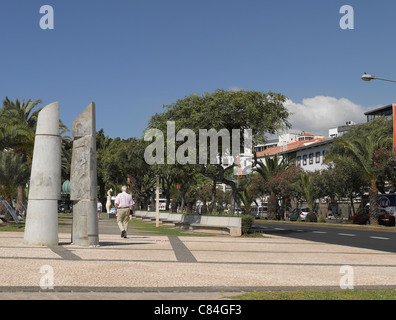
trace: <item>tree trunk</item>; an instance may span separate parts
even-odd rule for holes
[[[235,212],[235,207],[237,199],[237,188],[236,184],[232,182],[230,185],[232,189],[231,202],[230,214],[234,214]]]
[[[378,195],[378,191],[375,180],[371,180],[371,186],[369,192],[369,196],[370,210],[369,208],[370,216],[370,224],[373,225],[377,225],[378,223],[378,199],[379,199]]]
[[[135,193],[134,209],[135,211],[140,209],[140,195],[139,193]]]
[[[271,192],[271,194],[268,203],[268,219],[271,220],[276,220],[276,213],[277,201],[276,196],[274,192]]]
[[[177,203],[176,199],[172,199],[171,204],[171,212],[173,213],[177,213]]]
[[[204,202],[201,209],[201,214],[206,214],[207,212],[207,204],[205,200]]]
[[[25,187],[23,185],[19,185],[17,189],[17,201],[16,206],[17,210],[18,208],[22,211],[23,210],[21,206],[19,204],[19,200],[23,205],[24,201],[24,191]]]
[[[352,195],[350,196],[351,208],[352,216],[356,215],[355,209],[354,206],[353,199]],[[350,220],[353,218],[351,217],[349,215],[348,220]]]
[[[170,196],[171,198],[170,194],[166,194],[166,205],[165,210],[168,211],[169,211],[171,201]]]
[[[105,183],[98,179],[99,193],[99,199],[102,204],[107,202],[105,200],[106,194]]]
[[[188,213],[192,213],[192,211],[193,203],[191,202],[187,202],[186,211]]]
[[[181,213],[183,213],[185,202],[185,192],[182,192],[181,199]]]
[[[306,222],[317,222],[317,217],[315,213],[314,214],[313,210],[310,209],[310,211],[306,218]]]
[[[212,213],[215,206],[216,200],[216,193],[217,189],[216,187],[217,183],[217,179],[215,178],[213,178],[212,195],[211,203],[209,209],[210,213]]]

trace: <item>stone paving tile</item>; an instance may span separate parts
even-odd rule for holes
[[[396,255],[378,251],[297,240],[273,236],[264,238],[218,237],[190,237],[162,236],[129,232],[128,239],[122,239],[115,228],[108,228],[106,233],[100,235],[100,246],[95,248],[74,246],[70,242],[70,233],[60,233],[60,245],[55,247],[30,246],[23,243],[23,233],[0,233],[0,263],[3,270],[10,270],[0,274],[0,298],[12,292],[16,298],[18,291],[27,294],[40,290],[40,282],[44,274],[39,271],[44,266],[50,266],[54,273],[54,286],[57,291],[40,297],[59,299],[68,292],[77,298],[94,291],[98,299],[103,298],[104,290],[117,296],[117,290],[127,293],[132,297],[137,298],[139,293],[133,290],[143,291],[151,288],[159,296],[158,290],[167,290],[174,292],[193,289],[193,293],[205,298],[205,292],[213,292],[270,288],[339,288],[341,276],[340,267],[344,265],[352,265],[354,273],[355,286],[361,288],[396,288]]]

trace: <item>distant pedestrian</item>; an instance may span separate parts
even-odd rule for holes
[[[98,219],[100,218],[100,214],[102,211],[102,204],[99,200],[98,198],[97,203],[97,209]]]
[[[119,227],[121,231],[121,237],[123,238],[127,238],[128,220],[129,222],[130,209],[133,209],[133,205],[134,203],[130,194],[126,193],[127,188],[128,187],[124,186],[121,188],[122,192],[123,193],[119,193],[116,198],[115,203],[115,211],[117,215],[117,222]]]

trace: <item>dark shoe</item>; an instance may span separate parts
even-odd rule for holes
[[[126,238],[126,231],[125,230],[121,232],[121,238]]]

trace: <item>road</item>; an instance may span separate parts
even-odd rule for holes
[[[282,223],[277,223],[261,221],[253,224],[252,228],[254,231],[261,232],[268,235],[272,234],[281,236],[326,243],[370,249],[396,253],[396,232],[383,231],[361,230],[351,227],[352,228],[331,226],[327,227],[325,226],[305,225],[301,223],[296,224]]]

